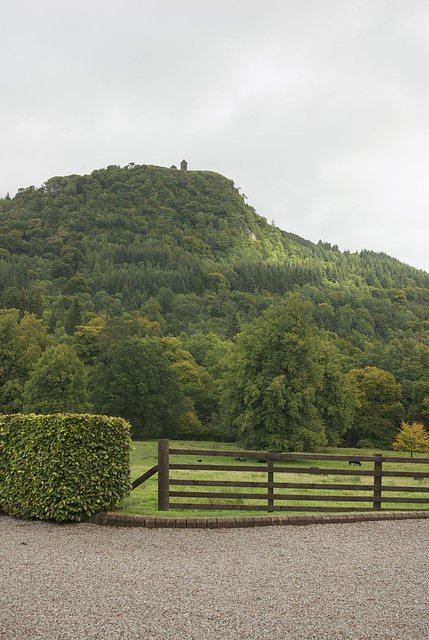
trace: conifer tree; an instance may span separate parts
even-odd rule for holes
[[[66,317],[64,326],[65,330],[68,335],[72,335],[76,329],[77,326],[82,324],[82,315],[81,306],[78,298],[74,297],[73,302],[69,309]]]

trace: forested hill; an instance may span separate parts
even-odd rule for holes
[[[125,167],[111,166],[88,175],[50,178],[41,188],[20,189],[14,198],[0,200],[0,234],[2,303],[5,307],[16,303],[17,289],[31,299],[36,289],[43,293],[44,301],[61,292],[76,293],[85,289],[92,297],[101,290],[120,298],[121,306],[127,310],[138,309],[151,296],[157,295],[161,287],[170,287],[175,294],[205,293],[210,273],[221,273],[226,279],[228,288],[251,293],[263,291],[280,295],[307,285],[389,289],[409,287],[429,287],[429,275],[405,265],[385,255],[369,252],[343,253],[326,243],[315,244],[270,225],[249,206],[232,181],[216,173],[199,171],[182,171],[154,166],[131,165]]]
[[[293,343],[302,329],[304,342],[314,346],[307,363],[319,361],[309,392],[317,406],[317,429],[325,430],[328,443],[337,443],[346,430],[350,443],[366,439],[349,428],[352,404],[355,424],[361,424],[357,409],[364,406],[360,396],[349,392],[345,402],[345,375],[354,388],[368,386],[376,404],[366,413],[373,416],[384,391],[380,391],[383,379],[394,400],[385,402],[391,427],[383,441],[389,443],[401,416],[409,416],[429,423],[429,275],[382,254],[342,252],[326,243],[315,244],[267,223],[246,201],[232,181],[216,173],[130,164],[125,167],[113,166],[82,176],[53,177],[39,188],[29,187],[0,202],[0,412],[94,409],[132,419],[136,434],[154,437],[165,432],[165,413],[160,417],[158,427],[142,419],[148,401],[142,389],[154,385],[149,397],[168,388],[170,396],[162,399],[166,407],[181,407],[176,433],[191,435],[217,424],[221,438],[247,415],[241,406],[236,417],[231,417],[238,373],[232,363],[246,353],[247,345],[258,347],[274,326],[279,326],[279,345],[284,333],[279,319],[286,299],[285,316],[291,327],[301,317],[290,337]],[[109,366],[126,371],[119,379],[143,385],[124,396],[124,406],[115,404],[123,399],[107,375]],[[271,361],[266,365],[275,378],[269,392],[278,395],[291,374],[271,369]],[[219,394],[225,379],[231,381],[232,397],[224,390],[224,412],[220,411]],[[142,404],[131,417],[129,408],[140,395]],[[256,357],[263,359],[273,345],[266,345]],[[249,410],[259,391],[250,396],[245,393]],[[79,393],[70,382],[73,376],[82,385]],[[302,376],[311,375],[310,365],[303,367]],[[312,324],[322,343],[314,342]],[[158,399],[150,411],[155,416]],[[154,361],[161,367],[155,376]],[[276,348],[271,360],[278,361]],[[371,442],[382,442],[376,434]]]
[[[269,224],[249,206],[232,181],[216,173],[205,171],[189,171],[131,164],[125,167],[111,166],[83,176],[52,177],[39,188],[21,188],[13,199],[0,200],[0,301],[3,307],[28,311],[46,319],[52,330],[63,324],[72,299],[77,296],[83,312],[113,316],[140,310],[146,303],[146,313],[159,320],[158,314],[147,309],[155,298],[159,304],[165,331],[177,334],[210,319],[205,327],[223,336],[231,319],[238,313],[243,321],[250,319],[274,300],[292,291],[299,291],[318,304],[328,303],[336,310],[348,303],[353,308],[366,307],[377,330],[373,301],[383,299],[411,312],[406,318],[407,322],[417,322],[420,330],[427,318],[421,307],[429,300],[429,275],[382,254],[364,251],[360,253],[341,252],[327,243],[315,244]],[[178,304],[182,313],[173,313]]]

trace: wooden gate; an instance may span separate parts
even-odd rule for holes
[[[137,487],[143,480],[158,472],[158,511],[166,511],[170,509],[203,510],[231,510],[277,512],[283,511],[306,512],[397,511],[415,510],[418,504],[422,510],[429,502],[429,458],[406,458],[376,454],[369,456],[263,452],[208,450],[191,450],[170,448],[169,439],[158,440],[158,464],[133,483]],[[261,474],[267,478],[255,481],[235,479],[231,480],[222,479],[222,472],[229,472]],[[233,458],[241,464],[210,464],[205,460],[212,457]],[[169,458],[180,455],[199,458],[195,463],[173,463]],[[220,472],[219,479],[197,478],[202,471]],[[292,473],[304,478],[293,482],[278,481],[280,474],[282,478]],[[389,478],[404,479],[402,485],[384,485],[382,480]],[[307,466],[313,461],[319,463],[328,461],[338,463],[335,467]],[[351,477],[351,482],[329,482],[329,476]],[[180,478],[169,477],[171,471],[188,472]],[[317,481],[305,481],[308,475],[318,477]],[[187,502],[173,502],[172,498],[186,498]],[[175,486],[193,488],[177,490],[170,488]],[[397,470],[398,465],[406,465],[407,470]],[[407,480],[422,484],[406,484]],[[366,482],[360,485],[361,476]],[[306,466],[295,466],[297,462]],[[211,502],[201,502],[204,498]]]

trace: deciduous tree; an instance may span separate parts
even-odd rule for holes
[[[36,364],[32,373],[25,386],[23,408],[27,412],[44,414],[57,413],[84,413],[90,410],[87,372],[83,363],[78,357],[74,349],[65,344],[60,344],[45,351]]]
[[[386,447],[390,446],[399,425],[404,416],[405,411],[402,402],[402,396],[401,385],[396,382],[392,374],[376,367],[367,367],[363,369],[352,369],[347,375],[348,382],[354,389],[356,396],[356,402],[352,425],[347,434],[347,439],[352,446],[375,446]]]
[[[326,442],[323,421],[318,411],[316,397],[317,391],[322,388],[323,367],[319,362],[321,341],[310,314],[310,305],[295,295],[280,305],[267,309],[255,322],[245,327],[231,346],[228,354],[224,361],[225,375],[222,385],[221,402],[225,419],[233,435],[245,446],[252,448],[283,450],[309,450]]]
[[[412,396],[412,401],[409,407],[407,415],[408,420],[412,420],[423,424],[425,428],[429,428],[429,380],[420,380],[413,385]]]
[[[92,376],[92,398],[96,412],[111,415],[123,417],[131,423],[134,437],[148,438],[167,437],[174,435],[178,415],[181,413],[183,398],[176,372],[172,368],[159,343],[152,339],[133,337],[119,344],[112,344],[106,359],[94,369]]]
[[[29,376],[32,369],[50,342],[42,322],[33,315],[26,313],[20,320],[20,312],[15,309],[0,310],[0,411],[4,413],[19,413],[22,409],[22,400],[24,385]]]
[[[415,422],[411,424],[402,421],[400,429],[393,444],[393,449],[401,451],[409,451],[412,458],[414,452],[425,452],[429,451],[429,436],[422,424]]]
[[[331,342],[323,341],[321,350],[320,361],[323,368],[323,375],[322,386],[316,391],[316,402],[319,414],[324,424],[327,443],[332,446],[337,446],[341,441],[344,434],[352,426],[353,414],[356,403],[356,398],[353,387],[350,383],[346,375],[341,372],[339,351]]]

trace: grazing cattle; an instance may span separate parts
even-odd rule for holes
[[[244,458],[239,457],[234,459],[236,461],[243,461],[243,462],[247,460]]]
[[[267,461],[267,459],[263,458],[261,459],[257,459],[257,463],[266,463]]]
[[[361,462],[358,460],[351,460],[349,461],[349,465],[355,464],[353,465],[361,466]]]

